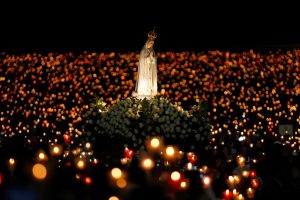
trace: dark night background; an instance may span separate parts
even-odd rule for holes
[[[145,1],[141,2],[111,1],[107,3],[99,1],[86,1],[80,3],[64,1],[59,2],[51,1],[43,1],[35,2],[27,1],[25,2],[15,2],[1,5],[0,23],[1,22],[0,50],[24,51],[31,50],[71,50],[124,51],[139,50],[145,41],[147,32],[155,25],[159,36],[155,48],[161,50],[199,50],[207,48],[244,48],[292,46],[298,47],[300,43],[299,18],[296,5],[284,1],[265,3],[251,1],[235,2],[199,1],[198,3],[189,1],[171,2]]]

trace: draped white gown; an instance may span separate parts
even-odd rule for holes
[[[150,99],[157,95],[157,59],[154,51],[153,48],[146,48],[146,43],[140,53],[138,72],[135,91],[138,99],[143,99],[145,98]],[[149,56],[152,51],[153,53],[153,57]]]

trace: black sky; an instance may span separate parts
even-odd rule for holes
[[[11,3],[7,5],[1,5],[2,12],[0,18],[1,25],[0,48],[5,49],[30,49],[34,48],[45,49],[76,49],[131,50],[139,50],[145,41],[147,32],[155,25],[159,36],[155,47],[163,50],[174,49],[193,49],[226,47],[251,47],[269,45],[296,44],[300,43],[300,33],[298,29],[300,19],[295,5],[281,2],[262,5],[261,3],[252,1],[245,1],[239,4],[235,3],[222,3],[214,1],[199,3],[188,1],[181,1],[177,3],[173,1],[161,3],[154,1],[135,2],[115,1],[104,2],[99,1],[79,3],[71,2],[40,1],[32,3]]]

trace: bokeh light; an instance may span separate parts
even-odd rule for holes
[[[45,179],[47,175],[47,170],[45,166],[42,164],[38,163],[36,164],[32,167],[32,171],[33,175],[36,179],[41,180]]]

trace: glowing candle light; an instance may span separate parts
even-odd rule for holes
[[[111,170],[111,174],[114,179],[118,179],[122,177],[122,171],[118,168],[114,168]]]
[[[115,196],[112,196],[108,199],[111,200],[119,200],[119,198]]]
[[[41,153],[39,153],[38,157],[40,160],[44,160],[45,159],[45,155],[42,151]]]
[[[15,164],[15,159],[14,158],[10,158],[9,160],[9,164],[12,168]]]
[[[225,189],[227,190],[223,192],[223,198],[226,200],[230,200],[231,199],[233,194],[232,193],[229,189]]]
[[[240,167],[243,167],[245,164],[245,158],[241,156],[238,156],[237,158],[237,162]]]
[[[121,179],[118,179],[116,183],[117,187],[120,187],[118,188],[122,189],[127,187],[127,181],[123,178],[119,178]]]
[[[254,198],[255,194],[255,190],[251,188],[248,188],[247,191],[247,197],[251,199],[252,198]]]
[[[125,157],[130,159],[134,156],[134,152],[126,147],[124,151],[124,153]]]
[[[55,156],[61,155],[62,153],[62,147],[59,145],[53,145],[51,148],[51,154]]]
[[[257,189],[259,187],[259,183],[257,179],[251,179],[251,184],[252,188]]]
[[[184,156],[184,152],[182,151],[178,151],[178,159],[182,159]]]
[[[197,157],[194,153],[190,152],[187,154],[187,155],[189,162],[192,162],[190,163],[195,164],[198,158]]]
[[[234,178],[234,182],[235,184],[239,184],[240,180],[241,180],[239,176],[235,175],[232,177]]]
[[[235,189],[234,188],[232,193],[234,197],[238,196],[239,192]]]
[[[242,171],[242,175],[244,178],[248,178],[249,176],[249,171],[245,170]]]
[[[39,180],[41,180],[45,179],[47,175],[47,171],[46,167],[42,164],[35,164],[32,169],[32,173],[35,178]]]
[[[147,158],[143,160],[142,163],[142,168],[145,170],[149,170],[153,169],[154,165],[154,161],[152,159],[148,158]]]
[[[256,171],[255,170],[251,170],[249,175],[250,175],[251,178],[255,178],[256,176]]]
[[[166,152],[166,156],[172,158],[170,157],[174,157],[175,153],[175,151],[174,147],[170,146],[168,146],[165,151]]]
[[[188,164],[187,162],[186,169],[190,171],[191,170],[193,169],[193,164],[189,162]]]
[[[245,199],[242,194],[239,194],[237,200],[244,200]]]
[[[155,149],[159,147],[160,145],[160,140],[159,139],[155,137],[156,138],[152,138],[150,142],[151,147]]]
[[[205,188],[206,188],[210,187],[211,181],[210,177],[206,176],[205,175],[202,179],[204,189]]]
[[[85,182],[87,185],[91,185],[92,183],[92,178],[88,177],[85,178]]]
[[[128,158],[121,158],[120,160],[122,165],[126,165],[128,162]]]
[[[177,171],[175,171],[171,173],[171,180],[176,182],[176,181],[180,180],[181,176],[181,174]]]
[[[80,159],[76,162],[76,167],[81,170],[85,168],[86,164],[84,160]]]
[[[188,188],[188,184],[187,181],[182,181],[180,184],[180,188],[183,189],[187,189]]]
[[[71,135],[67,133],[63,135],[63,136],[65,143],[69,143],[70,139],[71,139]]]
[[[91,145],[88,141],[85,145],[86,150],[87,149],[90,149],[91,147]]]
[[[228,185],[232,187],[233,185],[234,187],[234,184],[235,180],[233,176],[228,176],[228,182],[227,180]]]

